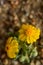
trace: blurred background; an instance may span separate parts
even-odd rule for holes
[[[21,24],[25,23],[29,24],[28,23],[33,25],[39,28],[40,28],[41,32],[40,38],[38,42],[39,43],[38,50],[39,54],[37,58],[38,59],[33,59],[30,64],[31,65],[43,65],[43,0],[0,0],[0,65],[23,65],[17,61],[14,61],[14,59],[9,59],[6,54],[5,49],[4,51],[6,39],[10,36],[11,36],[12,33],[12,35],[16,32],[18,32],[16,31],[20,28]]]

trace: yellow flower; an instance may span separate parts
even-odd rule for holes
[[[9,58],[16,58],[17,54],[19,50],[18,48],[18,44],[17,40],[12,37],[9,37],[6,43],[5,49]]]
[[[32,25],[24,24],[20,27],[22,28],[19,30],[19,38],[21,41],[25,41],[29,44],[30,43],[36,42],[37,39],[39,39],[40,31],[41,30],[37,28]]]

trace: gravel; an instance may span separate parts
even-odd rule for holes
[[[18,30],[21,24],[26,23],[28,23],[40,28],[41,30],[41,35],[39,40],[38,40],[40,47],[39,48],[39,52],[38,50],[40,59],[36,60],[35,59],[35,63],[34,60],[32,61],[30,65],[43,65],[43,0],[0,0],[0,65],[20,65],[18,64],[22,65],[21,64],[17,62],[12,59],[12,60],[8,58],[4,49],[5,44],[6,40],[10,35],[9,34],[10,32],[14,34],[16,32],[15,28]]]

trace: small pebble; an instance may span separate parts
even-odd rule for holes
[[[14,61],[13,59],[12,63],[15,65],[21,65],[18,61]]]
[[[1,57],[1,59],[4,59],[6,55],[4,53]]]
[[[29,64],[31,65],[35,65],[34,61],[33,61]]]
[[[8,65],[8,59],[4,59],[3,62],[4,65]]]
[[[33,15],[30,15],[31,20],[33,17]]]
[[[43,47],[41,50],[41,58],[43,58]]]
[[[36,61],[36,65],[41,65],[40,61]]]

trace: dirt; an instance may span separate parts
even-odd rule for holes
[[[18,65],[19,63],[18,62],[14,62],[14,60],[13,59],[10,59],[8,58],[4,49],[5,48],[5,42],[6,42],[6,40],[9,36],[11,36],[10,32],[14,34],[15,32],[17,32],[18,29],[18,30],[21,24],[23,24],[23,23],[28,23],[31,24],[37,27],[40,28],[41,31],[40,39],[38,41],[39,42],[39,48],[38,48],[39,56],[38,56],[40,59],[35,60],[35,62],[34,62],[34,60],[31,62],[31,65],[43,65],[43,0],[0,0],[0,65]],[[32,64],[33,63],[33,64]],[[34,64],[35,63],[35,64]]]

